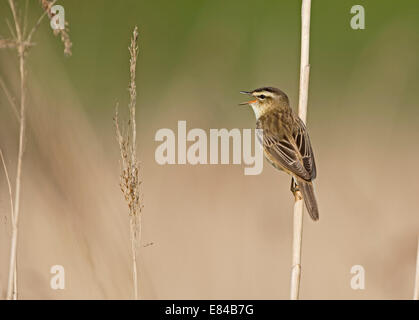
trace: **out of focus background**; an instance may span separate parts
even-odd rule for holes
[[[129,62],[128,47],[133,27],[138,24],[140,48],[138,71],[138,135],[144,182],[143,245],[140,254],[140,292],[144,299],[288,299],[290,285],[293,201],[289,177],[276,171],[265,162],[263,173],[257,176],[244,176],[244,165],[158,165],[153,156],[159,143],[154,141],[156,130],[163,128],[177,129],[177,120],[186,120],[188,128],[255,128],[254,115],[250,109],[236,106],[244,99],[238,92],[266,85],[279,87],[289,95],[293,107],[297,108],[298,94],[300,34],[300,1],[157,0],[153,1],[65,0],[57,3],[64,6],[73,45],[73,56],[64,58],[62,43],[52,34],[48,20],[44,21],[34,39],[36,45],[28,55],[27,131],[24,157],[18,259],[20,297],[26,299],[132,299],[128,209],[119,188],[119,154],[112,121],[117,101],[123,110],[128,101]],[[418,192],[419,50],[419,4],[416,0],[390,1],[319,0],[312,3],[308,126],[317,161],[318,175],[315,185],[320,208],[320,221],[314,224],[305,213],[302,266],[301,299],[411,299],[413,292],[417,239],[419,232]],[[19,124],[2,89],[0,95],[0,144],[13,182],[15,177]],[[11,227],[9,201],[6,180],[0,170],[0,295],[6,295]],[[19,102],[18,60],[13,49],[1,49],[0,54],[0,77]],[[352,30],[350,8],[358,3],[365,7],[366,30]],[[51,265],[64,265],[66,278],[65,290],[51,290]],[[360,264],[365,268],[365,290],[351,290],[351,267]],[[0,0],[0,35],[9,38],[7,20],[12,21],[7,1]],[[43,11],[39,2],[30,0],[28,21],[34,23]],[[26,1],[18,1],[22,10]]]

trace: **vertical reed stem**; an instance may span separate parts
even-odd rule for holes
[[[310,22],[311,0],[302,0],[301,18],[302,16],[301,42],[300,80],[299,95],[299,105],[298,112],[299,116],[304,123],[306,123],[307,107],[308,98],[309,76],[310,67],[309,62],[309,48],[310,26]],[[295,199],[293,220],[293,241],[292,264],[291,281],[290,300],[299,300],[299,294],[301,274],[301,256],[303,225],[303,215],[304,203],[300,192],[297,192]]]

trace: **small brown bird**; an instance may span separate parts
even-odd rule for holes
[[[309,137],[306,127],[302,120],[295,114],[289,105],[289,100],[286,94],[277,88],[271,87],[265,87],[249,91],[242,91],[241,93],[250,95],[254,98],[250,101],[242,103],[240,105],[249,105],[252,107],[256,117],[256,129],[263,129],[263,134],[258,137],[263,146],[265,156],[272,165],[276,168],[284,171],[292,176],[291,186],[291,190],[296,196],[296,191],[300,191],[304,200],[306,207],[311,218],[315,221],[319,219],[319,212],[312,182],[316,177],[316,168],[314,156]]]

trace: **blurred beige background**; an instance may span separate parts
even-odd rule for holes
[[[26,299],[126,299],[132,297],[128,211],[118,186],[119,176],[118,151],[112,120],[116,100],[124,107],[127,101],[129,36],[135,23],[140,27],[140,52],[138,70],[138,103],[139,147],[142,161],[144,188],[143,244],[154,243],[140,250],[141,295],[147,299],[288,299],[290,283],[293,197],[289,190],[290,179],[265,163],[260,176],[245,176],[241,165],[159,165],[154,161],[155,133],[160,128],[176,129],[178,120],[187,120],[188,128],[253,128],[255,120],[251,110],[236,106],[244,98],[237,92],[265,85],[277,86],[287,92],[295,108],[298,95],[299,44],[299,1],[224,2],[220,1],[119,1],[88,1],[65,0],[64,4],[74,46],[72,58],[63,58],[61,44],[52,34],[46,21],[36,36],[37,45],[28,57],[28,127],[23,170],[22,204],[18,257],[20,297]],[[325,1],[313,2],[312,16],[311,69],[308,124],[318,166],[316,190],[320,207],[320,221],[314,224],[305,213],[303,244],[301,299],[408,299],[412,298],[419,219],[417,206],[418,182],[418,96],[419,5],[413,1],[365,1],[366,30],[354,31],[349,26],[351,1]],[[18,127],[6,96],[0,91],[0,142],[11,176],[15,175]],[[5,177],[0,171],[0,294],[5,297],[11,231],[9,202]],[[1,50],[0,55],[0,75],[13,94],[18,97],[17,59],[13,50]],[[66,290],[50,289],[50,267],[63,264],[66,274]],[[366,288],[362,291],[351,290],[352,265],[362,265],[366,272]],[[1,1],[0,35],[8,35],[5,19],[10,17],[6,1]],[[35,19],[42,11],[34,1],[30,6],[30,19]]]

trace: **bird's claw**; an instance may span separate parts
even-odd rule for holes
[[[291,185],[290,190],[293,194],[296,200],[300,200],[301,199],[301,195],[299,187],[294,178],[292,178],[291,181]]]

